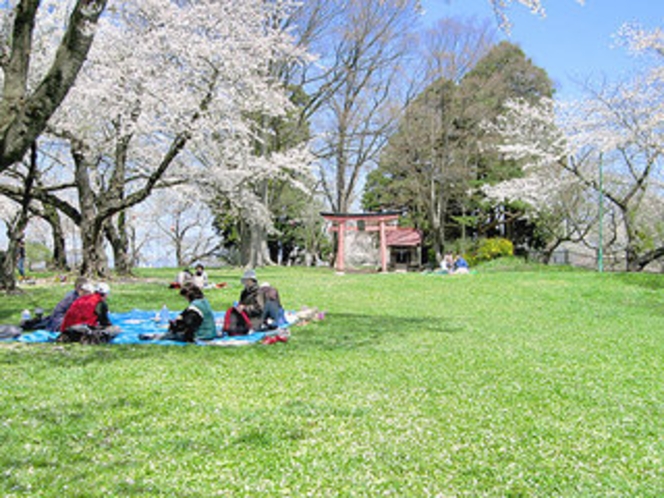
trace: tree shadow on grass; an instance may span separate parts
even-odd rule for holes
[[[303,336],[307,345],[329,349],[355,349],[366,345],[399,340],[406,337],[411,337],[421,334],[452,334],[464,332],[464,327],[442,318],[428,317],[408,317],[378,316],[344,313],[327,313],[325,321],[306,327],[293,329],[296,334]]]
[[[76,368],[93,364],[108,363],[116,361],[137,360],[168,354],[169,350],[177,347],[173,346],[166,347],[160,346],[159,351],[149,346],[130,347],[122,345],[90,345],[70,344],[64,345],[52,342],[28,344],[22,343],[9,342],[4,343],[5,349],[4,354],[0,355],[0,365],[25,364],[43,363],[44,368],[63,367]]]

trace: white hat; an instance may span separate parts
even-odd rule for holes
[[[94,285],[90,282],[86,282],[80,286],[80,290],[88,293],[92,293],[95,292],[95,288]]]
[[[102,282],[97,285],[96,293],[107,295],[110,293],[110,287],[107,283]]]

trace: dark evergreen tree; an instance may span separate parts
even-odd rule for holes
[[[441,258],[448,241],[474,235],[485,236],[500,232],[503,236],[526,237],[533,227],[512,223],[522,212],[514,206],[493,206],[479,194],[468,195],[484,183],[492,183],[521,176],[521,164],[503,158],[495,149],[500,139],[484,124],[493,122],[503,112],[506,101],[519,98],[533,101],[553,94],[552,84],[544,70],[533,65],[518,46],[505,41],[495,46],[457,83],[446,80],[437,80],[411,103],[382,153],[378,168],[368,175],[363,200],[364,209],[402,209],[407,211],[413,224],[422,230],[437,260]]]

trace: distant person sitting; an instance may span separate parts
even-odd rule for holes
[[[254,270],[247,270],[240,281],[244,285],[237,308],[247,314],[252,324],[254,330],[261,328],[263,315],[263,301],[258,284],[256,273]]]
[[[187,267],[181,271],[177,275],[175,280],[169,284],[169,288],[174,288],[179,289],[184,287],[184,286],[192,283],[194,277],[191,271]]]
[[[447,253],[449,254],[445,254],[441,262],[441,272],[445,274],[450,274],[454,272],[454,259],[452,255],[452,254]]]
[[[461,256],[457,255],[454,261],[454,273],[457,274],[467,274],[469,271],[469,265],[465,259]]]
[[[197,264],[192,279],[193,284],[197,286],[200,290],[208,287],[208,277],[202,264]]]
[[[193,342],[196,340],[212,340],[217,336],[214,316],[212,308],[209,302],[205,297],[201,289],[193,284],[187,284],[180,291],[180,295],[184,297],[188,300],[189,304],[178,316],[177,318],[169,323],[169,329],[167,333],[162,336],[154,336],[149,338],[185,342]]]

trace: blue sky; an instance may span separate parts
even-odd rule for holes
[[[548,15],[544,18],[534,15],[526,8],[519,4],[513,4],[508,12],[513,24],[511,34],[502,33],[501,37],[521,46],[525,53],[537,65],[545,69],[558,88],[557,96],[562,99],[574,98],[580,94],[579,83],[588,80],[597,82],[604,78],[610,81],[616,81],[623,78],[636,68],[636,61],[628,56],[624,48],[615,46],[614,35],[624,22],[637,22],[649,28],[664,24],[664,0],[587,0],[583,7],[574,0],[542,0]],[[495,19],[489,0],[422,0],[426,11],[425,22],[432,23],[442,17],[475,17]]]

